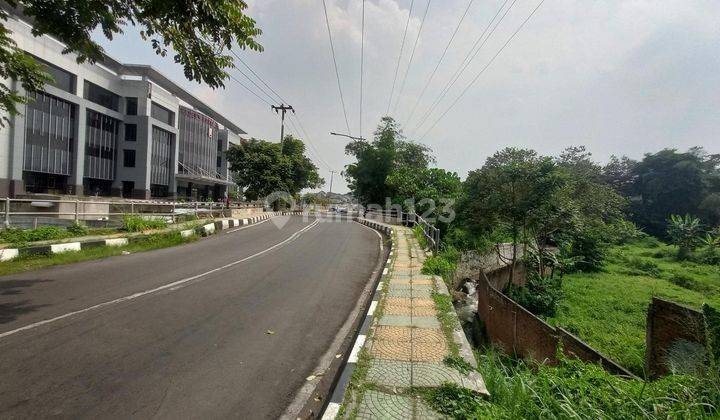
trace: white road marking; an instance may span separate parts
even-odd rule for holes
[[[372,301],[368,310],[367,316],[372,316],[374,313],[376,309],[378,301]]]
[[[231,233],[235,232],[249,228],[254,227],[266,222],[267,220],[262,222],[244,226],[242,227],[226,231],[225,233]]]
[[[376,233],[380,240],[379,243],[381,253],[384,249],[383,242],[383,238],[381,234],[376,230],[359,222],[356,221],[356,222],[365,228],[370,230]]]
[[[83,309],[71,312],[52,318],[33,323],[19,328],[2,333],[0,333],[0,339],[23,331],[29,330],[67,318],[119,303],[136,299],[140,297],[168,289],[173,290],[177,290],[181,285],[247,261],[265,254],[288,243],[293,241],[305,232],[318,225],[318,221],[315,222],[296,232],[286,239],[264,250],[249,256],[214,269],[151,289],[116,299],[91,306]]]
[[[321,420],[333,420],[337,417],[341,404],[333,402],[330,402],[327,406]]]
[[[357,363],[358,359],[358,355],[360,350],[364,344],[366,339],[366,335],[359,335],[356,340],[355,342],[347,363]]]

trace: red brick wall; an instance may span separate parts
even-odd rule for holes
[[[693,309],[672,302],[654,297],[649,306],[647,316],[646,343],[646,370],[649,376],[653,378],[664,375],[669,373],[667,362],[667,353],[671,346],[680,339],[705,344],[705,331],[703,314]]]
[[[561,339],[565,354],[587,362],[599,363],[611,373],[630,376],[634,375],[566,331],[554,328],[506,296],[492,285],[484,275],[478,283],[478,316],[485,326],[486,333],[490,342],[507,353],[549,364],[557,364],[556,352]]]

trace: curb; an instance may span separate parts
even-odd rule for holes
[[[383,281],[388,274],[393,254],[393,236],[394,232],[392,228],[361,218],[354,218],[355,221],[385,234],[389,236],[390,240],[389,247],[389,253],[387,258],[382,265],[383,267],[382,274],[378,277],[372,297],[371,301],[355,340],[351,347],[351,352],[344,365],[334,388],[331,388],[332,393],[320,419],[327,420],[335,419],[342,404],[346,390],[358,361],[358,355],[366,340],[368,330],[372,324],[374,313],[381,298]]]
[[[71,242],[20,248],[10,248],[0,249],[0,262],[9,261],[20,256],[46,254],[46,255],[72,251],[79,251],[100,246],[125,246],[131,242],[145,236],[141,236],[91,240]],[[218,220],[198,227],[194,229],[179,230],[181,237],[185,238],[197,234],[201,236],[208,236],[225,229],[258,223],[259,222],[279,215],[290,214],[289,212],[269,212],[259,216],[242,219],[228,219]]]

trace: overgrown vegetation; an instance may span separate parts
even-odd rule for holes
[[[618,246],[611,249],[604,270],[600,272],[585,273],[581,272],[569,274],[563,277],[563,298],[559,303],[556,315],[548,320],[569,330],[591,345],[639,376],[643,377],[645,345],[646,312],[652,297],[656,296],[700,309],[705,302],[714,307],[720,307],[720,266],[705,264],[696,255],[697,261],[690,260],[678,261],[676,257],[676,247],[663,244],[651,238],[637,242]]]
[[[94,234],[104,234],[116,232],[114,229],[108,229],[104,228],[96,229],[90,229],[82,223],[74,223],[64,228],[56,226],[44,226],[33,229],[26,229],[11,227],[0,230],[0,242],[12,244],[14,246],[22,246],[32,242],[63,239],[67,238],[78,237]]]
[[[157,219],[145,218],[140,216],[134,215],[125,215],[123,219],[123,223],[122,230],[129,232],[140,232],[150,230],[159,229],[163,229],[167,227],[167,222],[163,219]]]
[[[716,376],[697,377],[686,375],[673,375],[651,383],[625,379],[609,374],[599,366],[561,357],[558,366],[537,365],[507,357],[492,349],[488,349],[478,356],[478,369],[484,380],[490,394],[488,401],[457,385],[449,384],[422,393],[426,403],[438,412],[457,419],[481,418],[504,419],[551,419],[562,418],[617,419],[645,418],[650,419],[685,418],[714,418],[720,406],[720,392]]]
[[[47,255],[42,254],[29,256],[21,256],[15,259],[0,264],[0,275],[5,275],[48,267],[57,265],[68,264],[114,256],[121,255],[126,252],[135,253],[174,246],[193,241],[197,239],[196,234],[184,238],[177,232],[161,233],[135,238],[127,245],[118,247],[110,246],[95,247],[78,251],[73,251]]]

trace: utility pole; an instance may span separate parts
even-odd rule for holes
[[[329,190],[329,194],[332,193],[333,180],[334,174],[337,171],[332,170],[328,171],[331,173],[331,178]]]
[[[291,110],[294,115],[295,111],[294,108],[290,105],[281,104],[280,106],[271,105],[271,109],[278,113],[281,111],[281,136],[280,140],[281,150],[281,155],[283,150],[284,136],[284,123],[285,115],[288,110]]]

